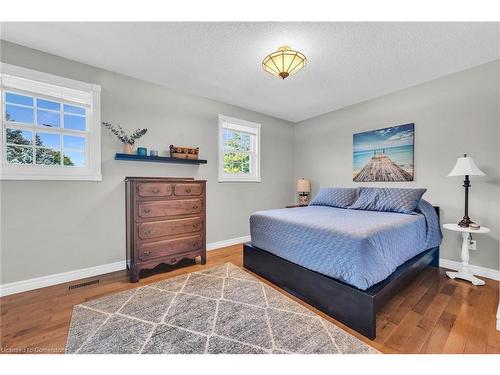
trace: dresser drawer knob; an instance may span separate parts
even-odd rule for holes
[[[192,208],[192,209],[197,210],[198,209],[198,205],[194,205]]]
[[[158,189],[154,189],[151,191],[155,194],[159,193],[161,191]]]
[[[143,233],[146,235],[150,235],[152,232],[152,230],[145,230]]]
[[[150,208],[147,208],[143,209],[143,212],[146,213],[150,213],[151,211],[151,209]]]
[[[197,248],[198,247],[200,246],[200,242],[198,241],[194,241],[192,245],[192,246]]]
[[[186,193],[191,193],[192,189],[191,191],[191,188],[187,188],[186,190],[185,188]]]
[[[193,228],[198,229],[200,227],[200,223],[195,223],[194,225],[193,223]]]
[[[151,252],[149,251],[144,251],[143,254],[147,256],[151,254]]]

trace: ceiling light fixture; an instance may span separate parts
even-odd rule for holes
[[[262,66],[265,71],[277,76],[280,76],[283,80],[290,75],[294,74],[305,66],[307,61],[305,55],[300,52],[293,50],[288,46],[282,46],[276,51],[270,54],[263,59]]]

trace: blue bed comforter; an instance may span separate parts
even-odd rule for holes
[[[268,210],[254,213],[250,218],[251,240],[253,245],[306,268],[337,279],[363,290],[387,278],[400,265],[423,251],[440,245],[442,236],[437,215],[433,207],[426,200],[421,200],[414,214],[344,209],[324,206],[312,206],[301,208]]]

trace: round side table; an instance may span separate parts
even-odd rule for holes
[[[486,283],[484,281],[476,277],[471,273],[469,265],[469,238],[472,233],[477,234],[484,234],[490,232],[490,228],[483,227],[476,229],[460,227],[458,224],[444,224],[443,227],[448,230],[459,232],[461,232],[463,240],[462,245],[461,256],[462,260],[460,269],[456,272],[448,271],[446,272],[447,276],[453,279],[458,278],[468,281],[475,285],[483,285]]]

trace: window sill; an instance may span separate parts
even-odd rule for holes
[[[262,179],[258,178],[245,179],[241,178],[219,178],[218,181],[220,183],[230,182],[230,183],[235,182],[242,183],[240,182],[246,183],[244,182],[251,183],[260,183]]]

